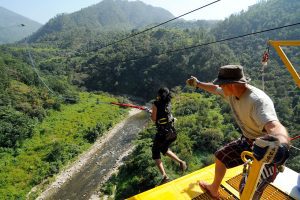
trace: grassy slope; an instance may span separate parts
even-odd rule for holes
[[[36,124],[34,136],[30,139],[24,142],[23,147],[14,151],[14,156],[8,153],[0,153],[0,199],[23,199],[33,186],[39,183],[51,174],[57,173],[60,168],[81,153],[89,148],[92,145],[86,141],[83,136],[88,129],[96,126],[100,122],[107,128],[112,126],[123,118],[127,111],[119,107],[96,102],[105,102],[116,101],[115,98],[104,95],[98,95],[86,93],[80,93],[80,103],[72,105],[63,105],[60,112],[56,111],[50,111],[48,115],[43,122]],[[55,159],[48,158],[51,153],[53,154]]]

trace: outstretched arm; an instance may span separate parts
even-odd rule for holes
[[[152,109],[151,118],[154,123],[156,120],[157,111],[157,107],[153,104]]]
[[[200,82],[196,77],[192,76],[190,77],[192,78],[187,79],[186,82],[188,85],[193,86],[197,88],[200,88],[204,90],[213,94],[220,94],[217,91],[218,85],[214,85],[213,83],[205,82]]]

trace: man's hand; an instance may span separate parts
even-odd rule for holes
[[[191,76],[192,77],[186,80],[186,84],[191,85],[189,86],[197,87],[197,85],[200,81],[196,78],[197,77]]]
[[[147,107],[144,107],[146,112],[150,113],[151,115],[152,111],[152,110]]]
[[[255,140],[253,147],[253,153],[255,158],[259,161],[261,160],[266,163],[269,164],[274,162],[274,159],[277,153],[280,143],[278,139],[278,138],[275,137],[270,135],[265,135],[267,136],[260,137]]]

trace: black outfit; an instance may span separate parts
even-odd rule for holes
[[[177,137],[176,135],[176,131],[173,125],[174,118],[172,117],[171,110],[171,106],[170,102],[168,103],[157,100],[157,101],[154,102],[154,104],[157,108],[157,112],[156,121],[157,132],[154,139],[152,149],[152,157],[155,161],[155,159],[159,159],[161,158],[160,154],[161,152],[164,156],[166,153],[171,143],[175,141]]]

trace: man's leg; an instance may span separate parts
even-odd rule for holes
[[[211,196],[216,197],[218,196],[218,190],[223,179],[225,175],[227,168],[231,168],[244,163],[243,162],[240,156],[243,151],[246,150],[250,150],[250,148],[246,142],[246,141],[239,139],[234,141],[233,141],[221,148],[217,151],[215,153],[215,174],[213,182],[210,184],[203,182],[198,183],[201,187],[209,192]]]
[[[227,170],[225,165],[220,161],[216,158],[215,161],[215,172],[214,181],[210,184],[209,184],[205,182],[200,182],[200,186],[207,190],[212,195],[210,196],[217,197],[219,195],[218,192],[218,190]]]

